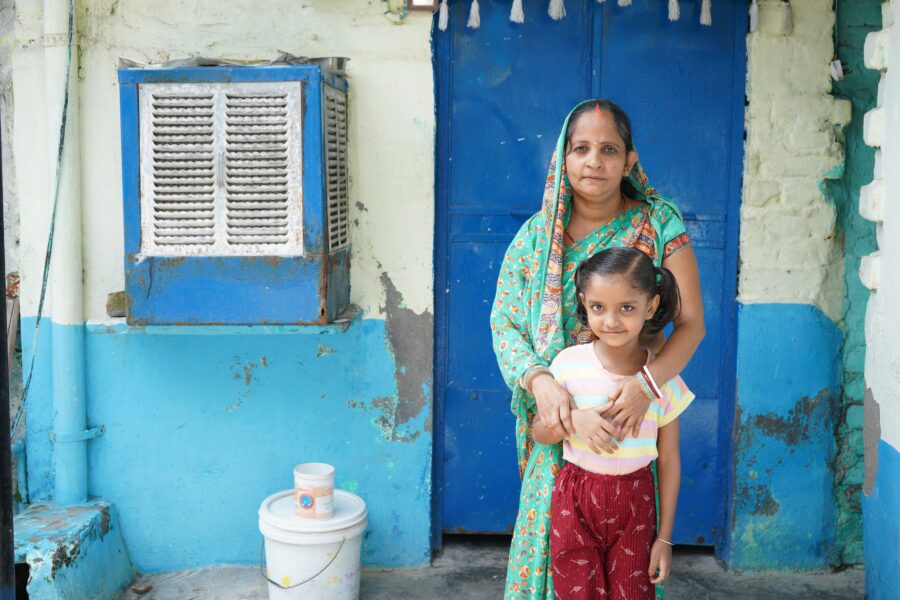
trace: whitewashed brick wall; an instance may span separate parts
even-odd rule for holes
[[[782,3],[778,0],[764,0],[760,5],[760,28],[748,37],[748,71],[745,160],[741,223],[739,300],[744,303],[808,303],[816,305],[833,320],[838,321],[842,313],[843,259],[835,234],[835,209],[826,202],[822,180],[841,176],[844,152],[836,137],[836,129],[850,120],[851,103],[831,97],[830,63],[834,53],[832,33],[835,17],[830,3],[819,0],[792,0],[794,31],[788,34],[781,32]]]

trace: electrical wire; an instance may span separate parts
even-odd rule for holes
[[[74,0],[69,0],[67,46],[67,57],[65,74],[63,102],[56,165],[55,186],[44,266],[30,362],[28,373],[23,390],[22,398],[11,426],[10,437],[14,437],[23,416],[32,380],[36,360],[39,336],[48,285],[61,183],[62,158],[64,149],[69,99],[69,91],[71,75],[73,39],[74,33]]]

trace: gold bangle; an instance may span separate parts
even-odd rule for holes
[[[661,542],[665,544],[670,546],[674,546],[674,544],[672,542],[664,540],[661,538],[657,537],[656,539]]]
[[[521,378],[521,384],[523,389],[530,394],[532,393],[529,384],[537,374],[544,372],[550,375],[550,372],[548,368],[541,365],[531,365],[523,374]]]

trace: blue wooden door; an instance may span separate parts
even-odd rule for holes
[[[510,397],[494,361],[488,321],[497,275],[506,247],[524,220],[539,209],[548,162],[565,113],[582,98],[607,97],[621,105],[632,118],[638,151],[653,184],[681,204],[700,265],[708,335],[683,376],[698,398],[682,420],[683,479],[675,537],[679,543],[714,544],[722,539],[729,480],[734,393],[735,304],[738,210],[742,156],[745,6],[717,3],[712,28],[698,24],[699,3],[682,2],[682,20],[671,24],[666,17],[666,0],[647,0],[623,9],[614,2],[566,1],[567,19],[551,21],[545,0],[525,1],[526,23],[519,25],[508,22],[510,2],[481,0],[481,29],[465,28],[469,2],[453,1],[449,29],[436,33],[438,120],[436,271],[436,522],[446,532],[509,532],[515,519],[519,488]]]

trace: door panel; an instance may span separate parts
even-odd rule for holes
[[[522,26],[508,22],[509,2],[481,0],[481,29],[466,29],[469,2],[451,2],[450,28],[436,34],[438,90],[438,194],[436,264],[436,377],[439,510],[436,516],[445,531],[505,532],[511,528],[516,515],[519,487],[510,399],[492,351],[488,318],[504,250],[525,219],[540,208],[547,166],[565,113],[579,100],[592,96],[608,97],[621,105],[632,119],[638,151],[652,182],[682,206],[700,269],[708,335],[683,375],[698,398],[682,419],[683,480],[675,538],[679,543],[712,544],[723,528],[729,449],[721,443],[733,406],[733,349],[737,202],[741,159],[735,136],[742,136],[742,92],[738,58],[744,57],[743,36],[736,36],[742,18],[728,2],[717,5],[712,28],[698,25],[697,7],[682,2],[682,21],[669,23],[664,0],[650,0],[627,7],[587,0],[566,2],[567,18],[557,22],[547,17],[545,0],[525,0],[526,21]]]

